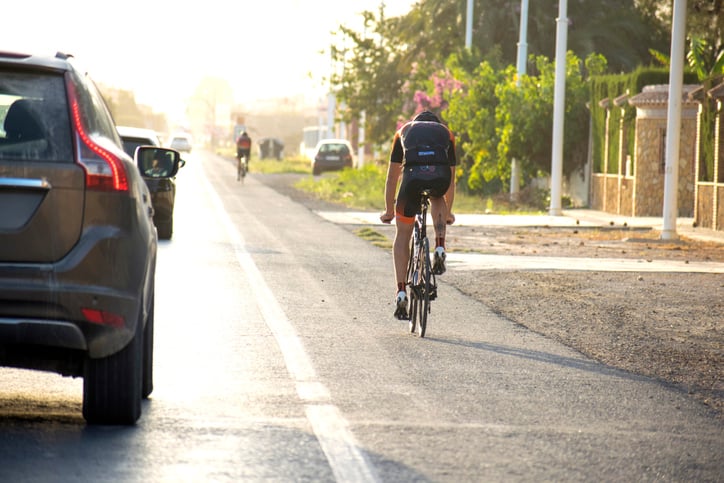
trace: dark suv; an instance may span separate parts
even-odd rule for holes
[[[68,376],[83,377],[83,417],[91,424],[134,424],[141,414],[141,400],[152,392],[154,288],[157,244],[150,193],[134,161],[124,152],[115,124],[101,94],[84,71],[76,68],[72,57],[60,54],[50,58],[0,52],[0,365],[54,372]],[[167,151],[177,161],[168,177],[178,171],[178,152]]]
[[[157,156],[151,156],[145,164],[143,160],[139,160],[139,168],[150,191],[154,210],[154,223],[157,228],[159,238],[165,240],[171,239],[173,232],[173,218],[176,190],[176,185],[173,177],[164,176],[171,165],[171,156],[167,153],[162,153]],[[122,141],[124,149],[129,156],[134,156],[137,148],[141,146],[161,146],[161,142],[154,130],[124,126],[116,126]],[[186,162],[182,158],[178,167],[183,167]],[[169,165],[165,167],[160,166],[165,163]]]

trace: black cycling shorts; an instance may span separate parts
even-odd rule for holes
[[[431,197],[435,198],[442,197],[447,191],[451,182],[451,169],[449,165],[414,165],[403,168],[402,178],[396,202],[396,221],[409,224],[414,222],[414,216],[420,212],[420,193],[426,189],[430,190]]]

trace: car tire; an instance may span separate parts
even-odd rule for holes
[[[142,320],[139,316],[135,335],[127,345],[120,351],[104,358],[86,360],[83,379],[83,416],[88,424],[123,425],[130,425],[135,424],[141,414],[143,335]]]
[[[172,238],[173,230],[173,219],[172,219],[166,223],[160,223],[157,227],[158,235],[159,239],[168,240]]]
[[[321,174],[321,169],[314,165],[312,170],[313,174],[314,175],[316,176]]]
[[[141,396],[145,399],[149,397],[153,390],[153,366],[154,344],[154,323],[155,301],[155,295],[151,294],[152,298],[143,334],[143,354],[142,391]]]

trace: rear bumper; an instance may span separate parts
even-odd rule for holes
[[[27,345],[44,346],[86,351],[87,345],[85,336],[78,326],[73,323],[56,321],[38,320],[0,319],[0,340],[5,345]]]
[[[68,256],[54,264],[0,264],[0,348],[15,345],[39,346],[63,350],[82,351],[90,358],[106,357],[122,349],[133,338],[142,310],[141,304],[146,298],[145,289],[154,285],[147,280],[154,275],[152,255],[141,241],[116,228],[95,227],[86,231],[80,242]],[[107,324],[90,322],[84,315],[83,309],[97,310],[114,316],[113,323]],[[18,366],[10,360],[2,360],[4,351],[0,351],[0,364]]]
[[[351,168],[352,164],[351,162],[331,161],[314,161],[314,168],[320,171],[330,171],[341,170],[348,167]]]
[[[7,286],[0,281],[0,347],[19,346],[54,349],[73,351],[82,351],[87,357],[96,358],[105,357],[121,350],[132,339],[139,319],[140,294],[110,290],[106,288],[83,286],[64,286],[58,283],[50,292],[47,285],[26,283],[21,287]],[[116,326],[90,322],[82,314],[84,308],[101,310],[122,317],[123,323]],[[0,363],[4,365],[17,366],[15,361],[4,359],[0,350]]]

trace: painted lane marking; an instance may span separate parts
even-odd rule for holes
[[[214,206],[217,216],[223,224],[238,261],[252,288],[258,308],[268,327],[273,334],[282,353],[289,375],[295,383],[298,396],[305,404],[305,412],[336,479],[345,482],[378,482],[379,478],[363,452],[351,431],[348,422],[337,407],[330,403],[330,392],[318,379],[315,371],[299,337],[247,250],[242,236],[227,214],[220,198],[203,172],[200,178]]]

